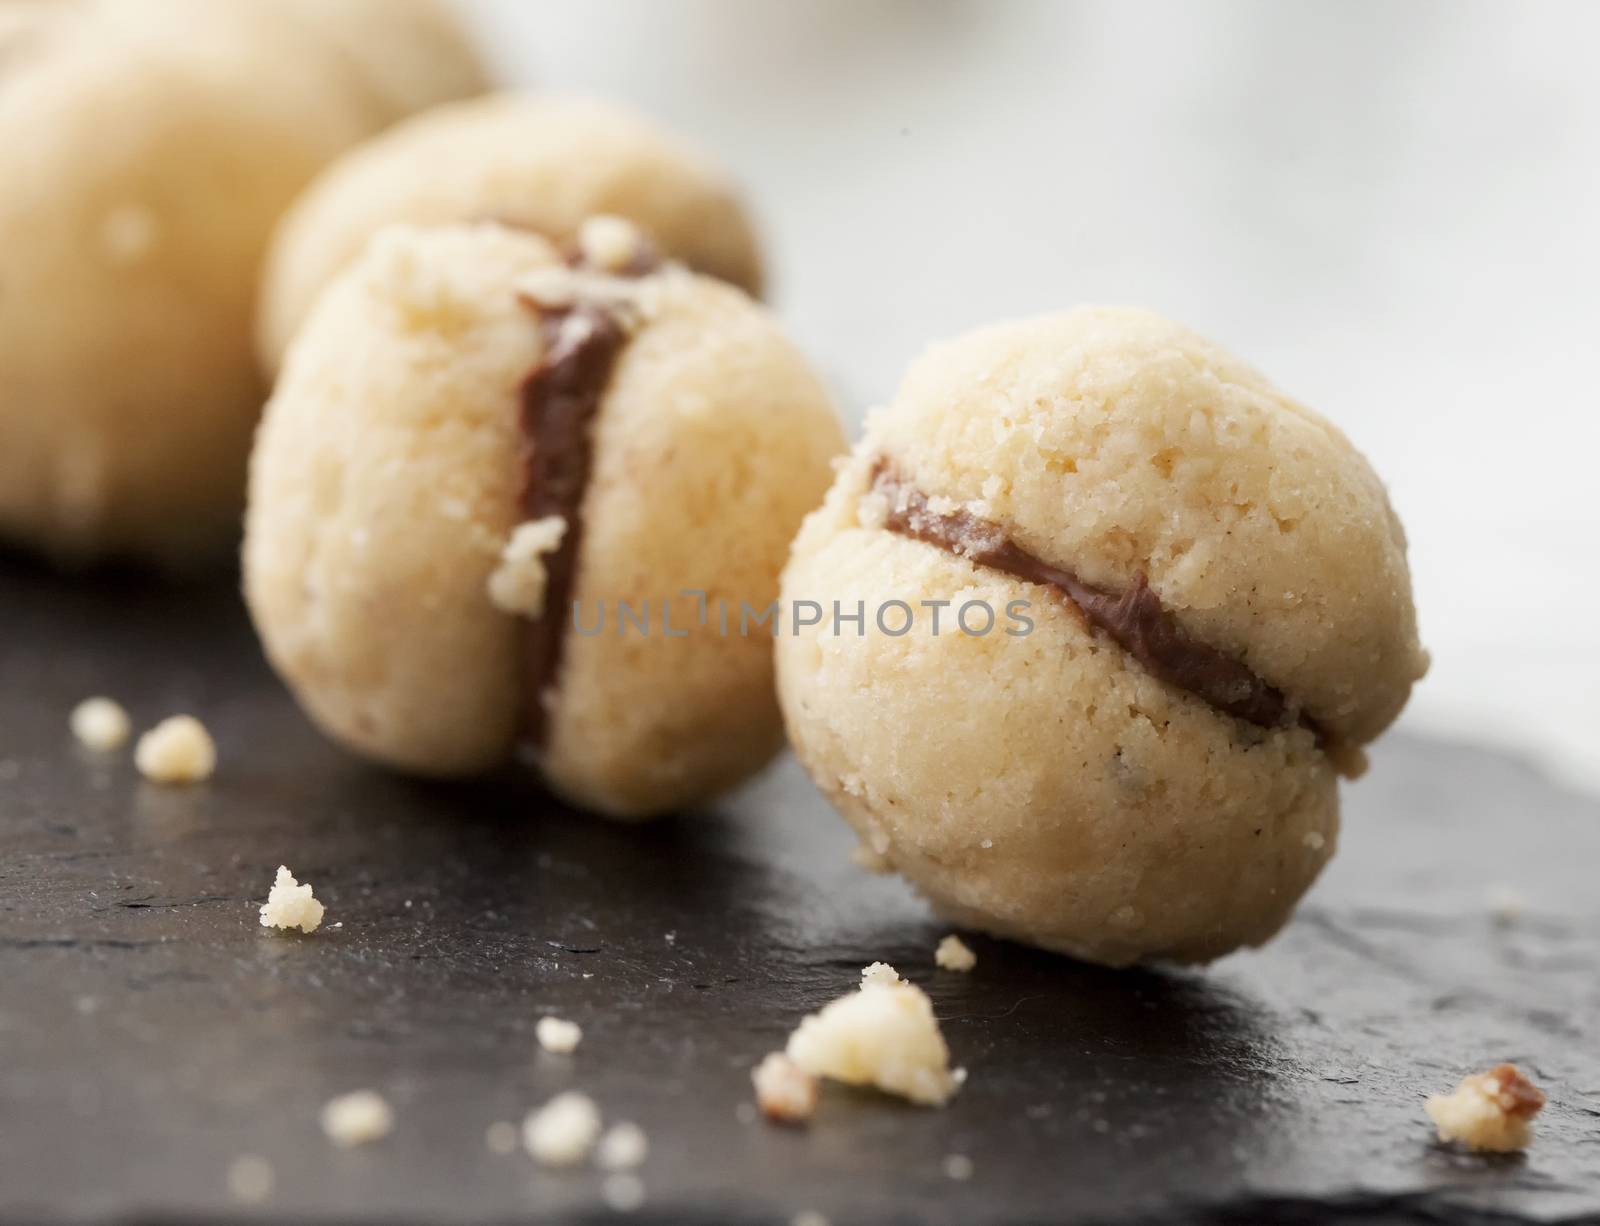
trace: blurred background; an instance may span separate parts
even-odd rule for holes
[[[1016,0],[463,0],[507,81],[621,96],[683,129],[736,170],[763,220],[775,275],[774,301],[806,350],[829,374],[848,420],[890,397],[904,365],[929,342],[993,320],[1101,301],[1149,306],[1219,340],[1345,428],[1385,478],[1409,531],[1423,632],[1435,664],[1404,717],[1405,726],[1510,748],[1600,791],[1600,652],[1592,647],[1600,598],[1600,395],[1595,374],[1600,344],[1600,4],[1241,0],[1212,3]]]

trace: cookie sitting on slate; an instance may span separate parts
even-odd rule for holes
[[[618,219],[594,219],[566,254],[538,236],[497,224],[385,229],[325,294],[290,352],[254,453],[245,555],[246,596],[270,657],[317,723],[354,750],[409,771],[440,776],[485,771],[522,750],[554,788],[582,805],[618,816],[645,816],[699,801],[757,769],[782,742],[773,684],[771,623],[740,625],[740,606],[767,613],[792,533],[823,492],[843,437],[820,383],[765,311],[736,288],[655,260],[639,233]]]
[[[1376,475],[1341,432],[1213,344],[1151,314],[1128,310],[1086,310],[986,328],[932,350],[911,368],[893,404],[870,419],[866,436],[798,537],[782,588],[799,632],[779,640],[780,691],[790,735],[810,774],[861,836],[866,861],[904,873],[943,913],[969,926],[1112,965],[1159,958],[1199,962],[1273,936],[1335,849],[1338,824],[1336,775],[1360,770],[1361,749],[1395,718],[1427,664],[1417,637],[1404,534]]]

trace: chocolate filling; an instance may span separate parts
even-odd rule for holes
[[[887,461],[880,461],[873,473],[873,490],[888,499],[887,529],[1029,582],[1054,588],[1094,626],[1114,640],[1156,678],[1191,693],[1218,710],[1267,729],[1298,722],[1321,735],[1313,721],[1294,711],[1283,693],[1266,682],[1241,661],[1190,637],[1154,593],[1142,571],[1123,593],[1108,592],[1081,581],[1072,571],[1054,566],[1019,547],[999,526],[962,511],[946,514],[933,511],[925,494],[901,480]]]
[[[523,522],[559,515],[566,525],[559,547],[544,558],[546,582],[542,612],[527,622],[523,651],[526,688],[523,722],[523,740],[537,748],[548,740],[548,715],[543,695],[555,685],[560,666],[582,532],[581,507],[592,468],[592,427],[617,359],[629,339],[627,330],[614,312],[602,305],[581,302],[552,308],[524,296],[522,303],[538,314],[543,341],[543,358],[527,377],[520,390],[521,486],[519,502]],[[613,275],[643,276],[659,264],[653,247],[642,242],[634,259]],[[587,267],[576,252],[567,261],[575,267]]]
[[[587,305],[558,310],[538,306],[545,356],[522,384],[520,413],[522,476],[520,507],[524,522],[559,515],[567,525],[557,550],[545,556],[546,587],[542,611],[527,623],[523,650],[527,684],[523,735],[532,746],[543,746],[548,732],[544,693],[555,681],[566,636],[563,632],[574,581],[582,527],[580,509],[592,466],[592,424],[617,357],[628,339],[625,330],[611,312]]]

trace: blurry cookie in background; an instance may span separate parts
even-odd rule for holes
[[[826,488],[844,438],[821,383],[766,310],[737,289],[674,264],[657,265],[633,226],[604,217],[587,223],[572,254],[531,233],[496,224],[385,228],[323,295],[291,348],[253,453],[244,563],[247,601],[270,660],[326,733],[363,755],[420,775],[461,775],[490,769],[520,753],[567,799],[615,817],[647,817],[704,799],[760,768],[781,745],[770,621],[740,628],[740,605],[769,618],[790,538]]]
[[[284,219],[275,237],[265,273],[259,323],[262,361],[273,371],[320,290],[352,260],[378,228],[391,223],[434,224],[492,219],[527,228],[558,243],[570,241],[585,218],[601,213],[622,217],[643,228],[664,253],[696,270],[758,294],[763,276],[755,232],[725,172],[671,133],[626,107],[584,98],[542,98],[508,92],[433,110],[356,149],[327,169]]]
[[[263,20],[255,0],[0,0],[0,242],[6,253],[0,280],[0,539],[75,566],[111,556],[179,568],[225,556],[237,537],[247,453],[264,393],[250,342],[259,265],[274,221],[329,158],[379,129],[386,117],[341,51],[294,20]],[[376,6],[400,15],[410,4]]]
[[[220,0],[243,8],[254,9],[267,19],[295,27],[332,50],[354,83],[354,88],[368,99],[378,122],[385,125],[427,108],[482,93],[490,88],[489,77],[469,35],[446,0]]]

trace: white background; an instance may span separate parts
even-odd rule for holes
[[[1028,0],[469,0],[466,6],[507,81],[624,97],[684,131],[735,170],[763,222],[775,275],[775,303],[802,345],[829,375],[849,420],[890,397],[904,364],[929,342],[994,319],[1101,301],[1145,304],[1215,337],[1341,424],[1374,461],[1408,527],[1424,635],[1436,662],[1403,720],[1409,726],[1512,747],[1600,788],[1600,473],[1600,67],[1600,4],[1371,1],[1147,3]]]

